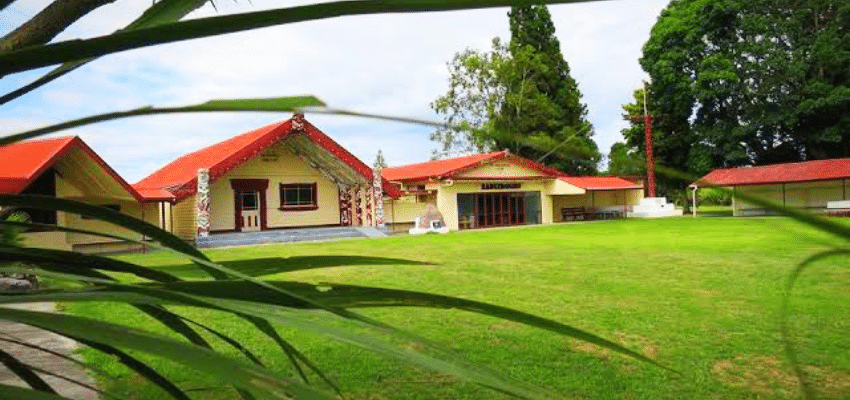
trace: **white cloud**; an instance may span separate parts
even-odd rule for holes
[[[3,134],[91,114],[149,105],[183,105],[216,98],[266,97],[314,93],[334,107],[377,113],[435,119],[428,103],[447,90],[447,63],[455,53],[468,47],[487,50],[494,35],[509,38],[507,8],[458,12],[348,17],[303,23],[130,51],[104,57],[0,109]],[[562,49],[587,104],[601,152],[605,152],[619,137],[622,126],[620,105],[631,100],[631,93],[645,76],[636,62],[650,29],[667,0],[636,0],[550,6]],[[67,132],[80,135],[131,183],[179,155],[281,119],[290,115],[235,114],[176,115],[134,119],[84,127]],[[379,146],[391,165],[428,160],[435,145],[428,140],[428,127],[363,119],[307,115],[312,122],[370,165]],[[132,21],[150,2],[122,0],[93,12],[60,37],[87,37],[108,33]],[[291,5],[271,0],[255,0],[251,2],[217,2],[219,13],[243,12]],[[19,74],[0,81],[1,91],[32,80],[35,74]],[[47,0],[17,0],[16,9],[34,13]],[[207,5],[191,17],[213,15],[217,12]]]

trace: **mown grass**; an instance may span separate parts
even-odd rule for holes
[[[699,205],[697,209],[698,215],[703,216],[708,216],[729,217],[733,216],[733,211],[731,206],[702,205]]]
[[[618,341],[682,372],[678,375],[543,331],[459,311],[406,308],[361,310],[365,314],[444,344],[476,361],[569,398],[594,399],[780,399],[800,397],[783,352],[778,327],[783,289],[788,272],[801,260],[840,241],[783,218],[746,219],[680,218],[676,219],[606,221],[409,237],[299,245],[272,245],[208,251],[210,257],[263,279],[345,283],[425,291],[489,302],[552,318]],[[821,398],[850,398],[850,275],[846,258],[832,258],[814,265],[801,279],[792,304],[792,326],[805,365]],[[502,394],[381,358],[358,349],[288,329],[280,331],[337,382],[349,399],[503,399]],[[286,357],[268,340],[235,319],[213,313],[182,310],[196,319],[202,319],[251,346],[271,366],[290,373]],[[287,272],[287,261],[314,255],[348,255],[392,257],[433,264],[343,267]],[[107,367],[114,379],[102,381],[108,390],[137,399],[168,398],[103,356],[85,351],[87,360]],[[232,392],[172,364],[158,363],[156,367],[201,399],[236,399]],[[151,327],[152,323],[128,307],[105,304],[81,303],[67,306],[73,313]],[[126,255],[123,259],[164,269],[187,278],[203,278],[192,268],[169,254]]]

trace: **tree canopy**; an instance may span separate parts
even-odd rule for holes
[[[652,79],[651,105],[655,112],[668,119],[660,118],[657,129],[659,162],[696,173],[715,167],[773,163],[850,156],[850,3],[843,0],[816,0],[805,2],[786,0],[675,0],[663,11],[644,48],[641,64]],[[628,143],[639,146],[641,141],[636,135],[632,141],[626,133]]]
[[[512,36],[508,45],[495,38],[490,52],[467,50],[457,54],[449,65],[451,74],[449,92],[432,102],[432,109],[445,116],[448,123],[462,129],[439,129],[432,134],[432,139],[441,144],[440,155],[468,152],[507,149],[518,155],[535,160],[572,174],[594,174],[601,156],[591,137],[594,129],[586,119],[587,112],[576,83],[571,76],[568,64],[562,55],[551,17],[545,5],[533,5],[524,7],[513,7],[509,13]]]

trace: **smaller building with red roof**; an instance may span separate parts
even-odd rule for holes
[[[546,224],[568,220],[624,215],[643,198],[643,188],[641,184],[617,177],[574,177],[536,162],[512,154],[506,151],[500,151],[419,163],[382,169],[382,176],[400,187],[406,194],[401,199],[384,201],[384,214],[387,222],[400,227],[410,226],[430,203],[442,214],[446,226],[452,230],[530,224]]]
[[[74,136],[18,142],[0,147],[0,194],[35,195],[69,199],[107,207],[154,224],[158,223],[158,204],[154,201],[149,202],[122,178],[82,140]],[[120,241],[91,235],[46,230],[32,231],[23,234],[27,246],[82,251],[110,251],[127,249],[127,244]],[[23,207],[17,207],[0,210],[4,216],[14,213],[23,220],[35,223],[64,226],[81,230],[107,232],[139,240],[142,236],[93,219],[86,219],[74,214]]]
[[[713,187],[726,187],[733,191],[733,215],[740,216],[769,214],[763,207],[742,201],[741,195],[756,196],[773,202],[780,205],[819,212],[827,209],[828,203],[848,200],[847,182],[850,177],[850,158],[820,160],[747,167],[716,169],[691,185],[692,188]]]

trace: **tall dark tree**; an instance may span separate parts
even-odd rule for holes
[[[850,4],[845,0],[818,0],[803,2],[792,0],[674,0],[662,13],[645,46],[641,64],[650,75],[655,89],[652,98],[658,112],[688,123],[693,135],[692,142],[701,146],[700,162],[708,162],[711,167],[759,164],[850,156],[850,12]]]
[[[591,138],[594,129],[586,119],[587,111],[575,82],[569,74],[569,67],[562,54],[548,10],[544,4],[512,9],[510,14],[512,37],[509,45],[503,44],[498,38],[494,39],[492,51],[484,53],[468,50],[457,54],[449,65],[451,74],[449,92],[432,102],[432,109],[445,116],[450,125],[466,128],[459,130],[448,128],[435,130],[431,138],[442,145],[436,156],[450,155],[456,152],[465,152],[507,149],[514,153],[543,163],[571,174],[595,174],[601,156],[595,143]]]
[[[544,3],[512,8],[509,13],[511,36],[509,49],[514,60],[520,60],[532,53],[538,62],[527,63],[521,72],[507,76],[506,101],[495,121],[495,127],[509,133],[500,143],[504,148],[514,148],[517,153],[528,158],[552,157],[546,163],[573,174],[594,174],[601,156],[595,143],[591,138],[593,132],[591,124],[586,120],[587,110],[581,99],[581,94],[575,81],[570,74],[570,68],[561,51],[549,10]],[[549,149],[528,144],[536,141],[548,142]],[[562,146],[567,151],[560,153],[550,152],[554,146]]]

